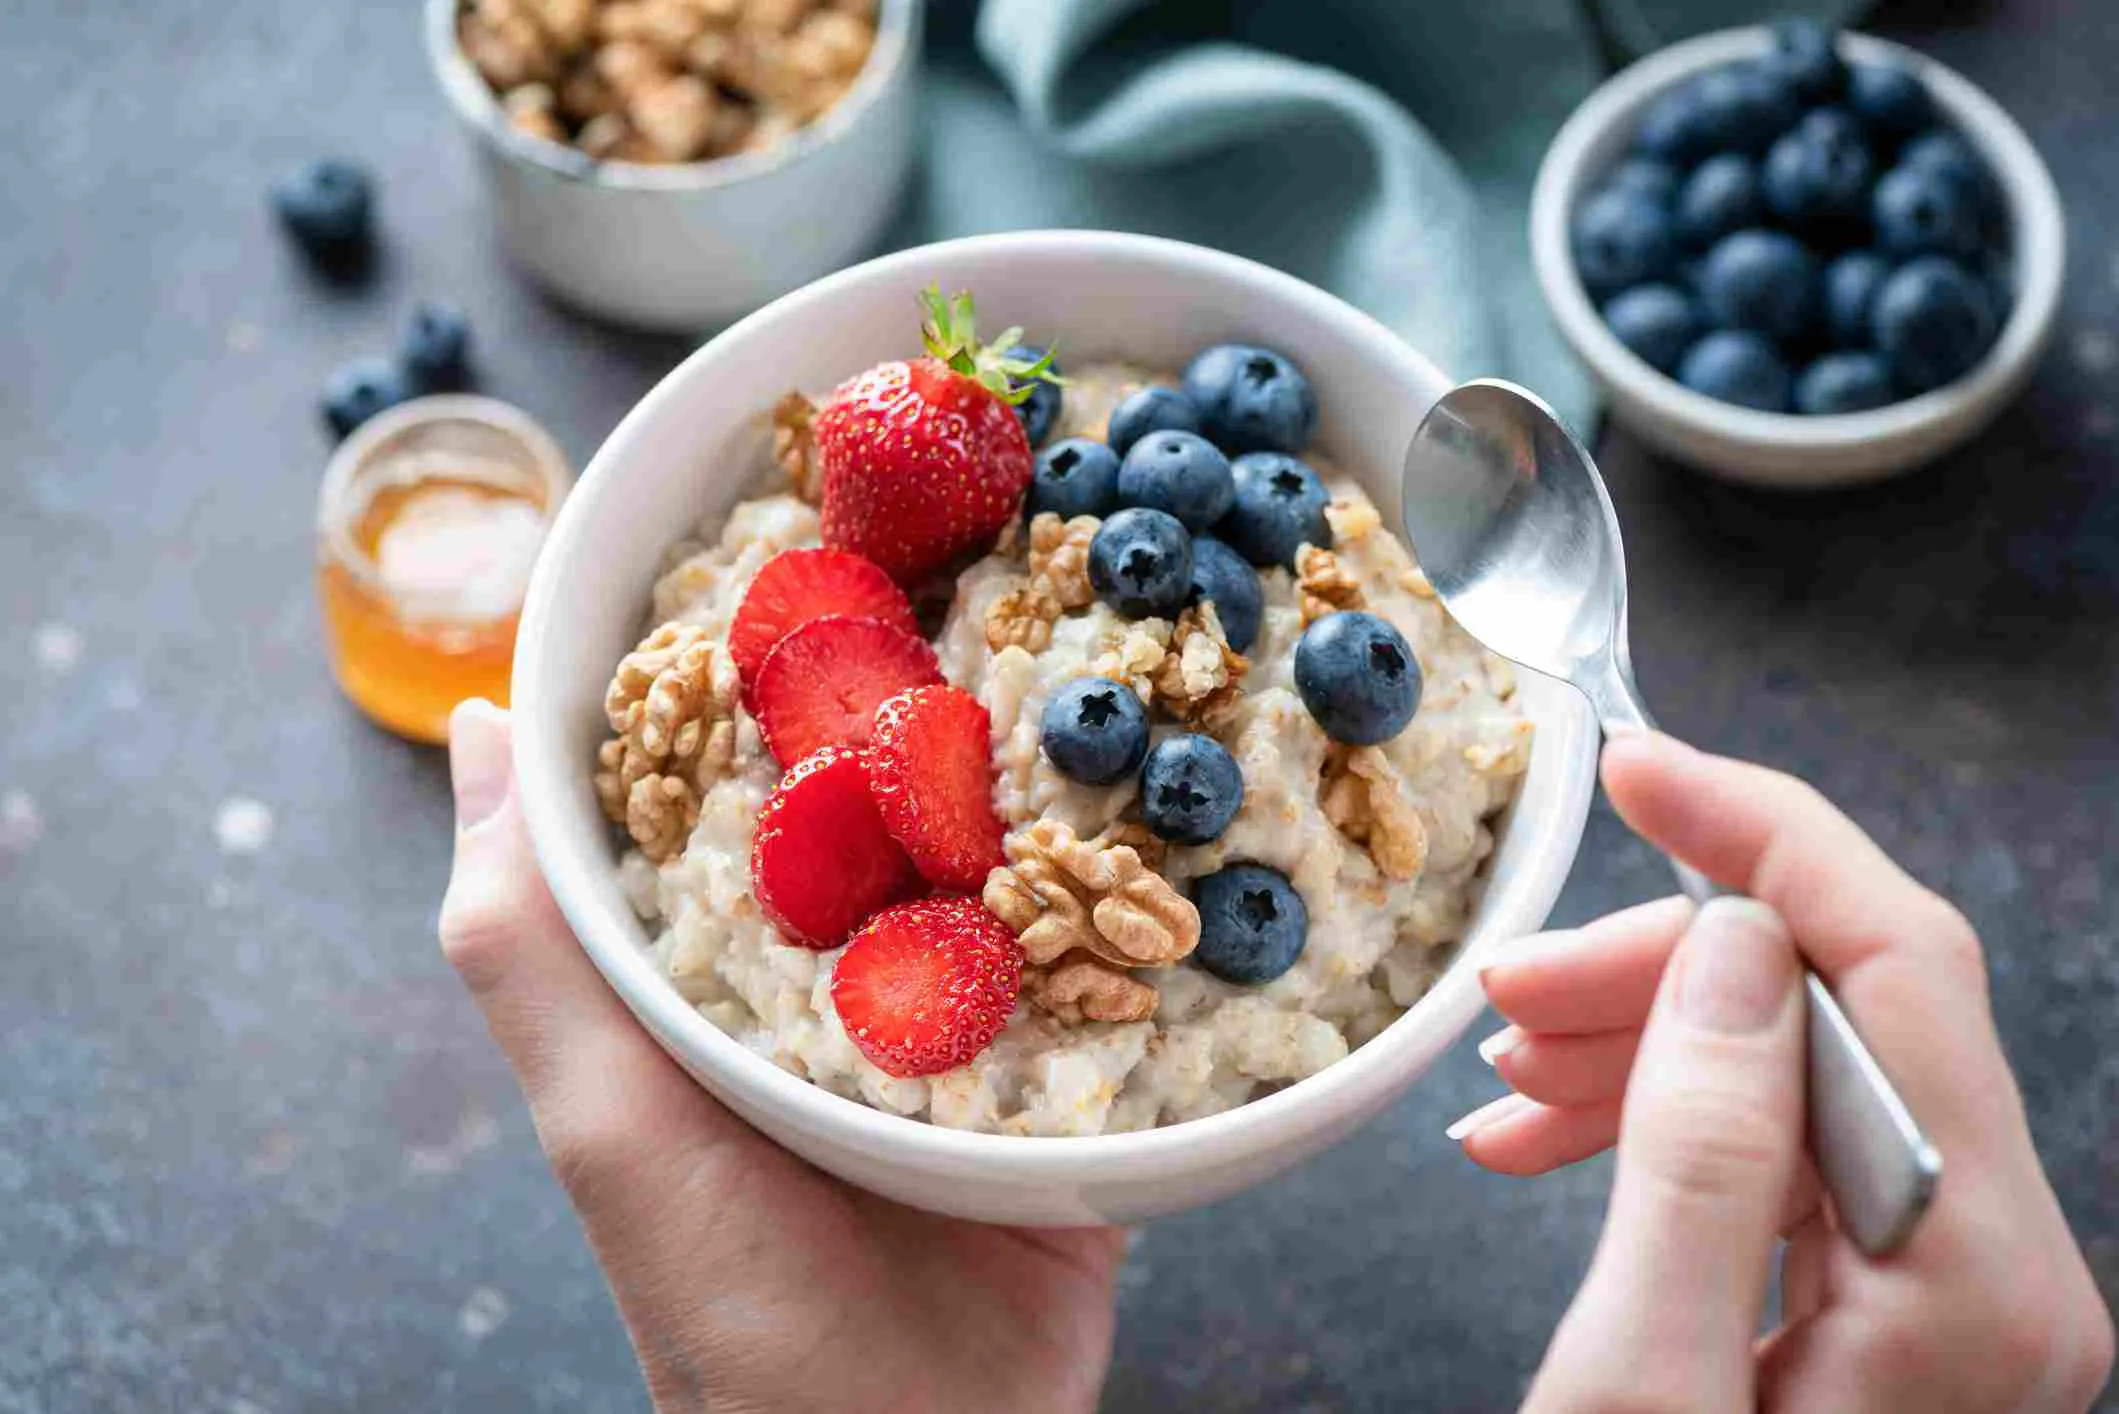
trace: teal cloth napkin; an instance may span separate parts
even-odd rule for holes
[[[924,164],[893,245],[989,231],[1070,225],[1161,234],[1250,256],[1328,288],[1390,325],[1455,378],[1504,375],[1538,390],[1580,427],[1595,411],[1590,386],[1551,326],[1531,271],[1525,225],[1530,186],[1544,148],[1569,111],[1614,64],[1680,37],[1797,9],[1838,21],[1857,8],[1853,0],[1198,0],[930,0]]]

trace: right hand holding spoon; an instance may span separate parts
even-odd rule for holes
[[[1497,1173],[1538,1174],[1618,1145],[1608,1221],[1587,1278],[1552,1343],[1525,1405],[1528,1410],[2083,1411],[2096,1399],[2113,1365],[2113,1323],[2041,1167],[1992,1019],[1979,940],[1960,913],[1899,870],[1855,825],[1801,781],[1646,734],[1613,741],[1604,754],[1603,781],[1617,810],[1641,836],[1751,899],[1655,903],[1527,943],[1483,972],[1487,995],[1512,1026],[1482,1047],[1515,1093],[1451,1128],[1473,1160]],[[1872,1261],[1839,1233],[1805,1150],[1799,941],[1802,956],[1825,977],[1948,1161],[1932,1208],[1903,1250]],[[1783,1237],[1780,1328],[1757,1339],[1775,1237]]]

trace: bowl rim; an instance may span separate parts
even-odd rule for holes
[[[684,1001],[596,897],[589,870],[610,870],[609,859],[567,855],[562,822],[584,784],[540,763],[565,761],[570,728],[524,704],[545,700],[535,691],[561,600],[558,567],[583,553],[574,545],[590,500],[614,484],[664,405],[689,396],[720,349],[805,306],[828,303],[855,286],[926,279],[933,267],[970,254],[1032,261],[1059,253],[1188,266],[1224,282],[1272,289],[1338,338],[1354,341],[1393,365],[1393,377],[1414,389],[1446,390],[1450,381],[1427,359],[1372,317],[1297,278],[1240,257],[1162,238],[1103,231],[1060,230],[969,236],[885,255],[815,281],[748,316],[686,358],[626,415],[582,473],[548,540],[523,608],[514,675],[518,791],[543,873],[582,945],[613,987],[655,1035],[798,1134],[891,1157],[930,1175],[1105,1184],[1209,1168],[1284,1147],[1350,1113],[1385,1103],[1404,1085],[1403,1071],[1425,1038],[1440,1036],[1438,1051],[1455,1042],[1487,1004],[1463,949],[1426,993],[1370,1041],[1311,1077],[1218,1114],[1143,1131],[1089,1136],[1016,1136],[952,1129],[872,1107],[817,1086],[745,1047]],[[1521,909],[1543,921],[1573,869],[1596,784],[1598,742],[1587,700],[1577,700],[1577,730],[1557,734],[1570,748],[1560,763],[1560,792],[1547,820],[1554,833],[1551,851],[1530,857]],[[1488,948],[1514,939],[1488,935]]]
[[[1782,452],[1837,452],[1901,440],[2005,397],[2040,354],[2057,314],[2065,270],[2066,230],[2057,188],[2041,157],[2016,121],[1978,86],[1920,50],[1852,30],[1841,34],[1842,54],[1857,61],[1899,64],[1921,76],[1940,108],[1989,163],[2004,190],[2014,238],[2016,300],[2008,320],[1980,363],[1953,383],[1880,408],[1849,414],[1808,415],[1747,409],[1695,392],[1641,359],[1611,332],[1579,279],[1569,248],[1567,229],[1571,211],[1594,174],[1587,170],[1589,152],[1612,128],[1632,123],[1651,100],[1706,69],[1763,53],[1771,43],[1771,28],[1763,25],[1717,31],[1673,44],[1635,62],[1594,90],[1566,121],[1548,148],[1535,179],[1529,221],[1534,267],[1560,330],[1597,377],[1655,419],[1703,435]]]
[[[826,112],[763,152],[737,154],[686,163],[654,164],[598,160],[570,146],[532,137],[510,125],[498,97],[460,48],[455,31],[463,0],[426,0],[425,37],[429,62],[444,96],[459,118],[483,141],[508,158],[564,181],[616,191],[699,192],[727,187],[789,167],[845,136],[875,107],[894,79],[913,59],[921,0],[879,0],[876,37],[870,54],[849,90]]]

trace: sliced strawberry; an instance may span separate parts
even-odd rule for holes
[[[1033,380],[1057,381],[1047,358],[1029,362],[1006,352],[1021,333],[1012,329],[988,346],[976,341],[969,296],[944,300],[936,289],[925,296],[930,319],[923,330],[929,357],[879,364],[840,387],[815,417],[813,431],[822,477],[822,533],[825,544],[857,552],[876,562],[901,584],[911,585],[985,551],[1017,511],[1032,474],[1031,448],[1011,403],[1027,397]]]
[[[917,893],[922,885],[916,868],[883,827],[869,790],[863,753],[845,747],[826,747],[801,759],[766,800],[753,837],[751,867],[753,893],[767,917],[789,942],[816,949],[834,948],[857,926],[883,906]]]
[[[783,637],[757,672],[751,701],[765,743],[781,763],[793,762],[824,746],[863,746],[870,738],[876,706],[904,689],[941,681],[934,650],[916,634],[874,618],[832,614],[815,618]]]
[[[856,554],[827,548],[804,548],[785,550],[764,564],[752,581],[730,627],[726,644],[747,693],[770,650],[788,633],[815,618],[832,613],[870,617],[918,635],[918,624],[906,595],[878,565]]]
[[[964,1065],[987,1047],[1008,1022],[1020,991],[1024,954],[1013,934],[974,897],[938,897],[885,908],[857,932],[835,965],[831,989],[835,1007],[852,1041],[871,1062],[892,1075],[908,1078],[935,1074]]]
[[[1003,826],[992,806],[993,771],[990,753],[990,718],[987,710],[970,692],[944,684],[917,688],[892,697],[877,709],[870,753],[870,783],[886,828],[911,856],[924,877],[938,887],[971,894],[979,891],[990,869],[1005,862],[1001,845]]]

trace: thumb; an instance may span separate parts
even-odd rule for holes
[[[1750,899],[1722,898],[1703,906],[1676,951],[1659,987],[1625,1097],[1610,1211],[1592,1268],[1554,1343],[1537,1387],[1555,1398],[1532,1407],[1577,1407],[1588,1390],[1612,1396],[1621,1404],[1706,1410],[1753,1409],[1753,1347],[1777,1230],[1800,1161],[1804,1112],[1804,1026],[1799,967],[1788,929],[1773,910]]]

